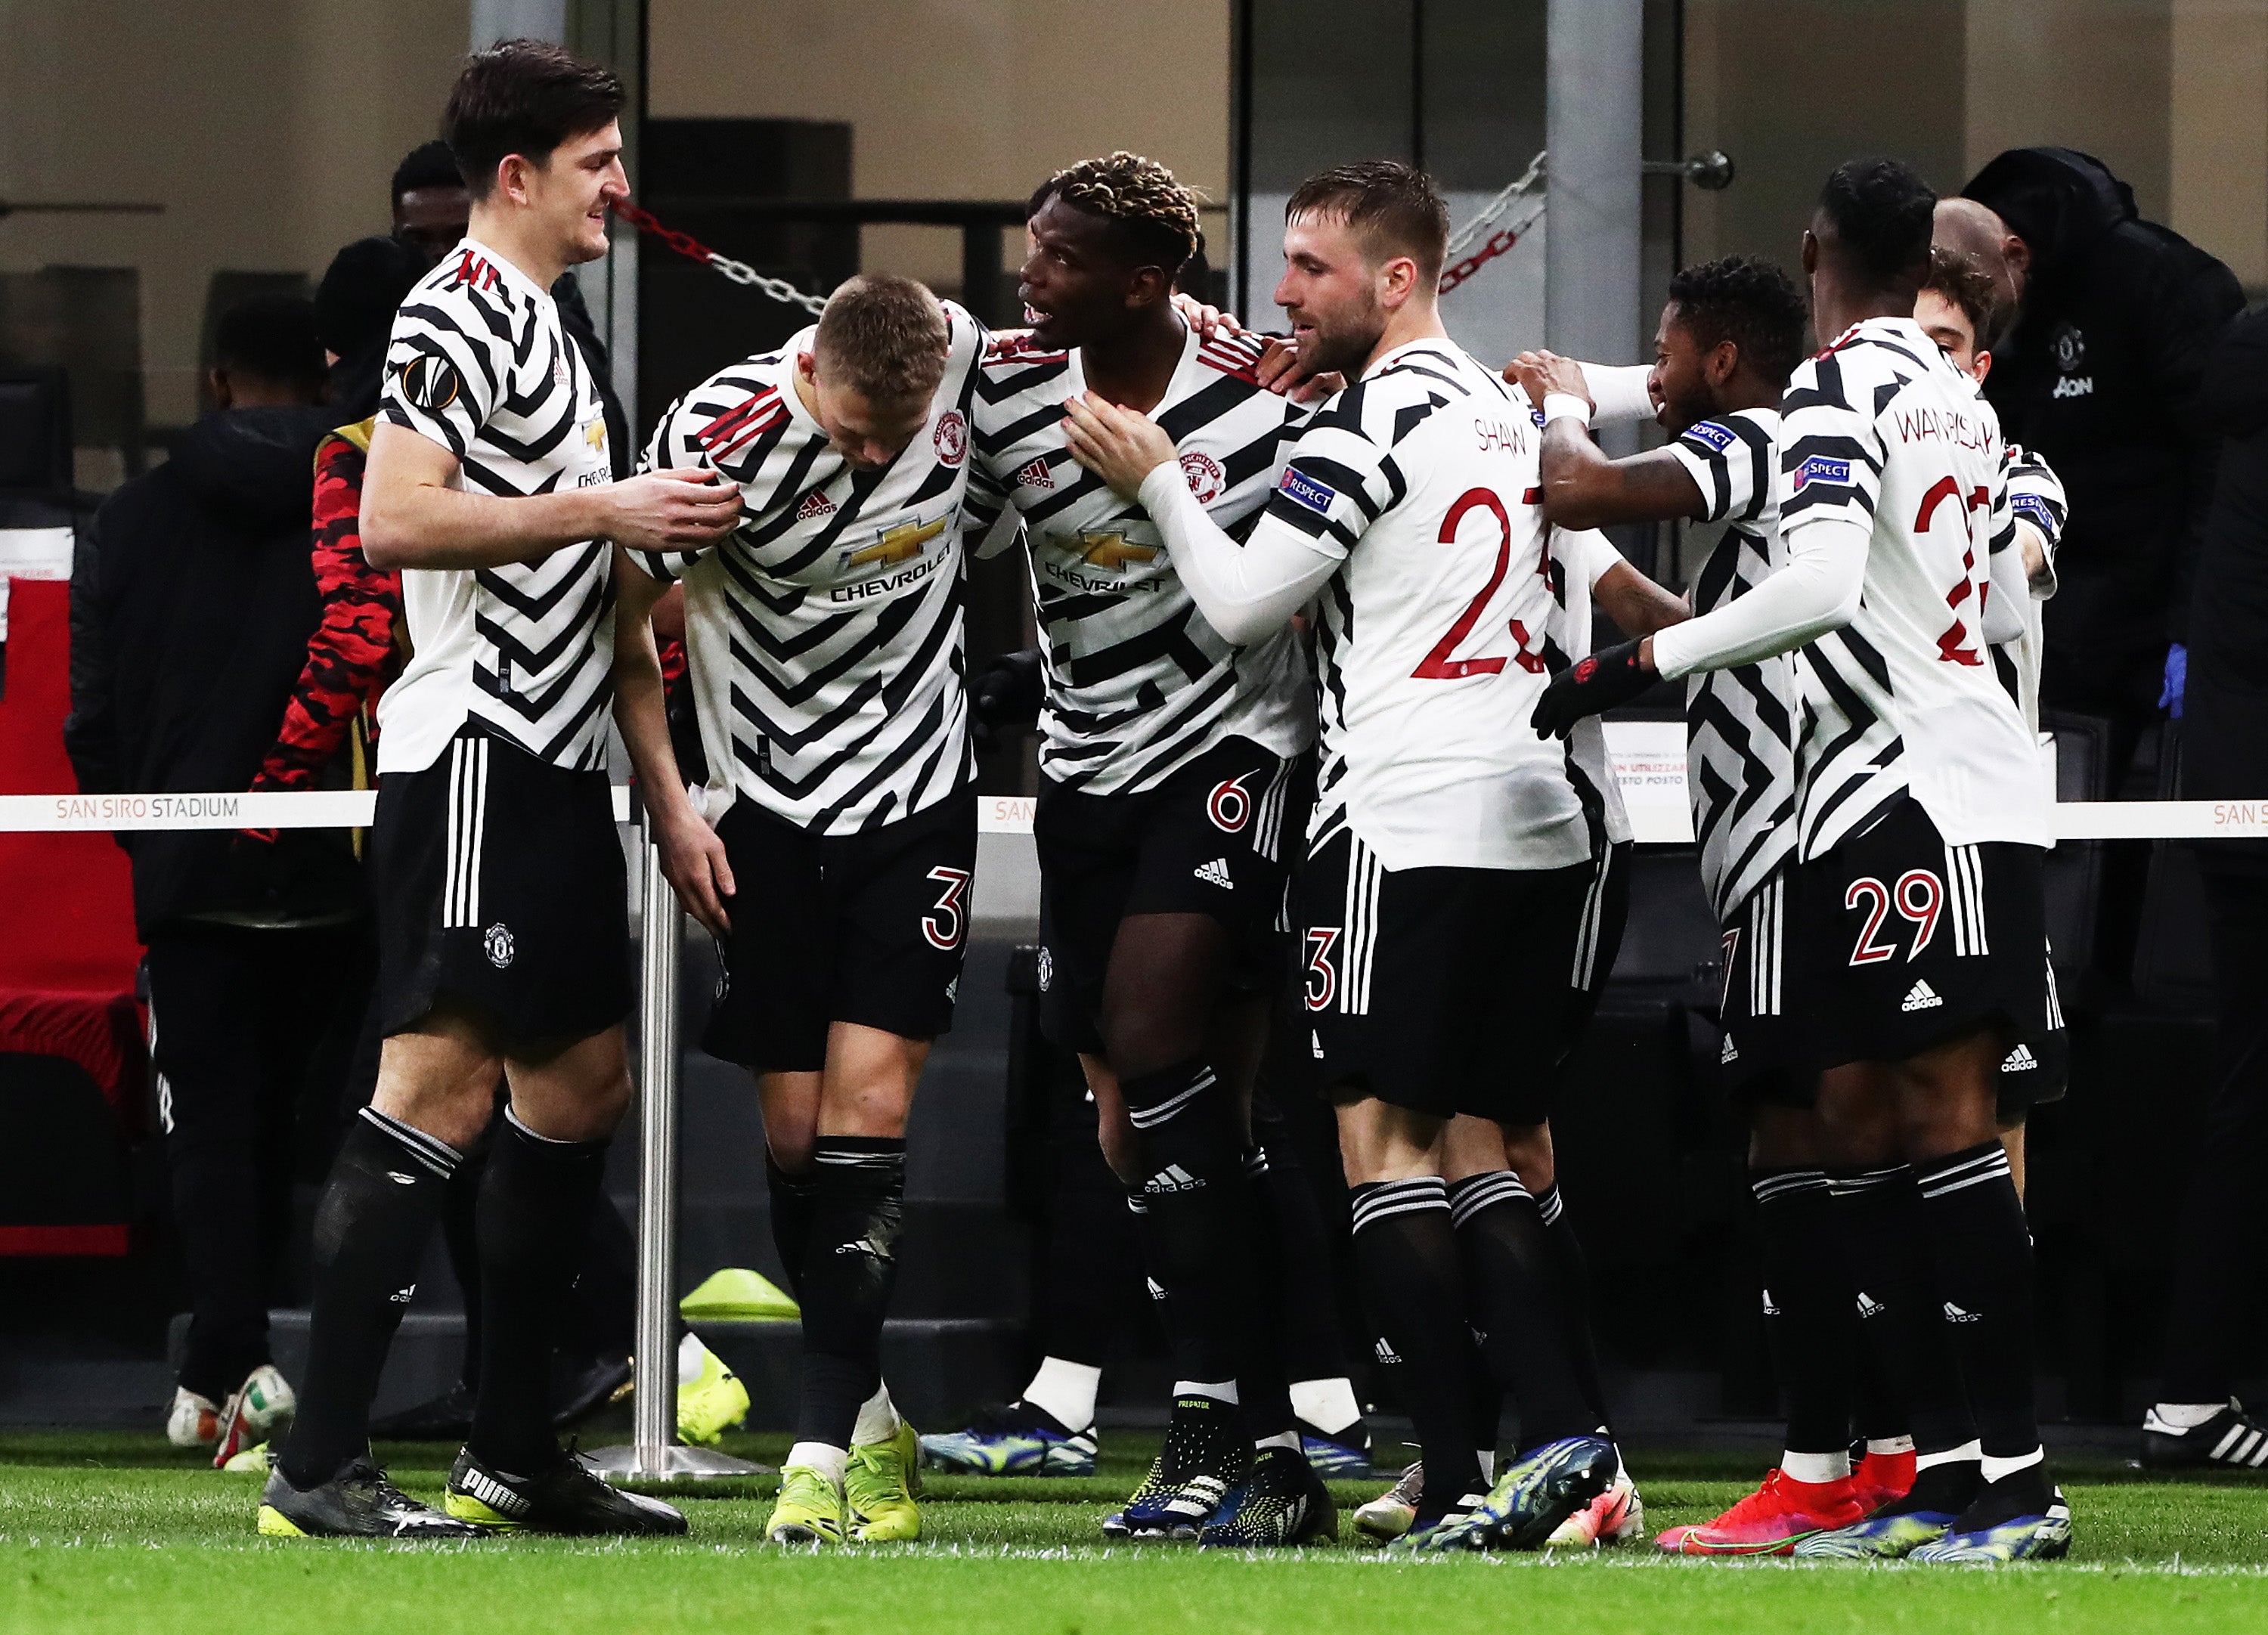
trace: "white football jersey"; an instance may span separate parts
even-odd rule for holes
[[[1796,746],[1800,710],[1800,654],[1793,652],[1688,677],[1688,789],[1704,886],[1720,920],[1729,924],[1742,902],[1794,850],[1798,793]],[[1701,520],[1729,524],[1694,578],[1690,594],[1696,616],[1728,605],[1786,563],[1778,504],[1779,413],[1754,408],[1696,423],[1668,445],[1705,497]]]
[[[689,669],[709,773],[705,812],[713,820],[740,796],[791,823],[822,834],[847,834],[898,821],[951,796],[972,777],[963,680],[963,581],[960,514],[968,470],[969,412],[985,332],[963,308],[945,303],[951,354],[924,426],[887,468],[860,471],[836,453],[794,388],[799,356],[812,350],[816,328],[803,330],[773,351],[725,369],[671,406],[654,432],[644,468],[708,468],[739,485],[743,500],[740,526],[717,546],[696,551],[636,551],[635,559],[658,580],[684,580]]]
[[[1259,527],[1288,531],[1344,563],[1318,598],[1322,736],[1312,846],[1350,827],[1390,871],[1432,865],[1540,871],[1590,860],[1593,840],[1560,741],[1538,735],[1529,718],[1548,677],[1546,646],[1562,614],[1540,499],[1537,429],[1527,398],[1445,338],[1397,347],[1320,409],[1301,433]]]
[[[2014,543],[2003,442],[1995,412],[1911,319],[1873,318],[1857,324],[1796,370],[1782,403],[1782,528],[1789,535],[1819,519],[1845,519],[1869,531],[1861,599],[1854,619],[1810,644],[1803,667],[1807,714],[1801,755],[1800,855],[1816,858],[1909,791],[1951,846],[1987,842],[2048,844],[2046,791],[2032,737],[1995,675],[1981,631],[1992,552]]]
[[[1548,658],[1552,671],[1594,651],[1593,591],[1601,578],[1624,559],[1605,534],[1594,529],[1565,529],[1553,527],[1549,545],[1555,564],[1554,592],[1560,607],[1553,625]],[[1587,715],[1572,728],[1568,738],[1568,770],[1591,825],[1594,848],[1618,844],[1632,838],[1632,831],[1613,770],[1602,717]]]
[[[1021,336],[997,341],[981,370],[975,409],[975,461],[968,497],[972,531],[990,530],[1009,504],[1023,520],[1046,678],[1039,766],[1055,782],[1096,795],[1149,788],[1227,737],[1244,737],[1287,759],[1313,742],[1313,681],[1300,644],[1289,628],[1241,649],[1226,641],[1204,620],[1174,568],[1160,530],[1138,504],[1122,498],[1071,458],[1063,431],[1064,402],[1087,390],[1078,353],[1038,352]],[[1167,393],[1150,415],[1176,443],[1185,479],[1214,522],[1240,539],[1268,501],[1292,434],[1307,410],[1262,388],[1253,372],[1262,343],[1250,335],[1202,337],[1192,328]]]
[[[612,697],[614,592],[609,544],[593,540],[556,549],[539,560],[476,569],[404,569],[402,603],[414,653],[380,703],[379,772],[428,769],[468,718],[548,762],[576,771],[603,767]],[[448,449],[460,461],[453,486],[463,490],[515,497],[612,482],[603,406],[579,350],[563,333],[552,297],[501,255],[468,237],[410,291],[394,320],[379,415]]]

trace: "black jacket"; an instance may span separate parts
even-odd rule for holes
[[[312,452],[332,416],[321,409],[263,409],[216,411],[195,423],[168,462],[120,488],[99,511],[73,576],[73,707],[64,738],[83,792],[90,793],[247,791],[276,734],[320,610],[311,561]],[[350,836],[339,831],[284,830],[269,844],[221,829],[122,834],[132,862],[136,923],[142,935],[174,918],[244,913],[313,920],[359,910],[364,899]]]
[[[2183,746],[2183,795],[2194,799],[2268,799],[2268,308],[2247,313],[2231,325],[2205,372],[2199,400],[2204,411],[2223,435],[2215,492],[2207,517],[2189,615],[2190,649]],[[2212,842],[2202,848],[2210,865],[2268,869],[2268,842]]]
[[[2139,220],[2131,189],[2097,159],[2066,148],[2031,148],[2001,153],[1963,191],[1997,211],[2032,253],[2019,325],[1997,353],[1985,388],[2008,438],[2044,456],[2066,485],[2070,514],[2057,560],[2059,592],[2045,607],[2044,693],[2051,703],[2112,715],[2150,711],[2157,695],[2167,640],[2182,637],[2175,589],[2191,567],[2211,488],[2216,437],[2198,403],[2198,384],[2215,341],[2243,301],[2230,269],[2167,228]]]

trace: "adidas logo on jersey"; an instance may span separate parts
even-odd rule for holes
[[[1311,1030],[1311,1054],[1314,1059],[1320,1060],[1324,1058],[1325,1053],[1321,1044],[1319,1034]]]
[[[1731,1035],[1727,1034],[1723,1040],[1719,1057],[1720,1064],[1728,1064],[1738,1059],[1739,1053]]]
[[[1918,980],[1901,1002],[1902,1013],[1911,1013],[1940,1006],[1943,1004],[1942,999],[1926,980]]]
[[[1193,871],[1193,877],[1227,890],[1233,890],[1233,884],[1225,858],[1215,859],[1200,865]]]
[[[1203,1179],[1194,1176],[1176,1163],[1151,1176],[1145,1184],[1144,1192],[1151,1195],[1183,1193],[1203,1189],[1206,1185]]]
[[[1013,480],[1017,485],[1052,490],[1056,486],[1049,471],[1047,460],[1043,458],[1035,458],[1017,471]]]
[[[1859,1291],[1856,1298],[1856,1308],[1859,1318],[1866,1319],[1877,1315],[1887,1308],[1863,1291]]]
[[[797,509],[796,514],[799,520],[810,520],[835,514],[838,507],[822,492],[814,490],[805,497]]]
[[[2015,1072],[2036,1070],[2039,1064],[2037,1059],[2025,1044],[2020,1043],[2004,1058],[1999,1070],[2004,1072]]]
[[[1964,1309],[1948,1300],[1943,1303],[1942,1309],[1946,1322],[1955,1323],[1971,1323],[1979,1320],[1978,1315]]]

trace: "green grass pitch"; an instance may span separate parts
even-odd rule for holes
[[[2268,1486],[2144,1482],[2115,1463],[2059,1467],[2078,1519],[2078,1546],[2069,1564],[1996,1571],[1660,1559],[1650,1544],[1576,1558],[1504,1555],[1402,1562],[1351,1543],[1267,1557],[1232,1557],[1174,1546],[1102,1547],[1095,1521],[1135,1481],[1155,1437],[1107,1435],[1105,1473],[1087,1480],[931,1478],[924,1543],[817,1554],[784,1552],[761,1542],[770,1482],[712,1484],[686,1501],[690,1537],[646,1544],[506,1538],[452,1547],[260,1541],[251,1528],[257,1478],[216,1474],[148,1435],[13,1432],[0,1436],[0,1630],[73,1635],[77,1631],[318,1631],[319,1635],[707,1631],[934,1635],[956,1631],[1102,1635],[1107,1631],[1376,1631],[1378,1635],[1685,1632],[1896,1630],[1915,1631],[2268,1631]],[[1633,1458],[1653,1528],[1706,1517],[1734,1499],[1757,1474],[1742,1459],[1685,1455]],[[427,1444],[379,1449],[405,1488],[434,1498],[453,1450]],[[730,1450],[777,1462],[784,1439],[733,1438]],[[1377,1484],[1343,1484],[1343,1506],[1373,1495]]]

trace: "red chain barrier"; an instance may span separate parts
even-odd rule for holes
[[[1504,228],[1495,232],[1475,252],[1443,273],[1439,286],[1440,294],[1447,294],[1489,261],[1506,254],[1518,242],[1525,228]]]

